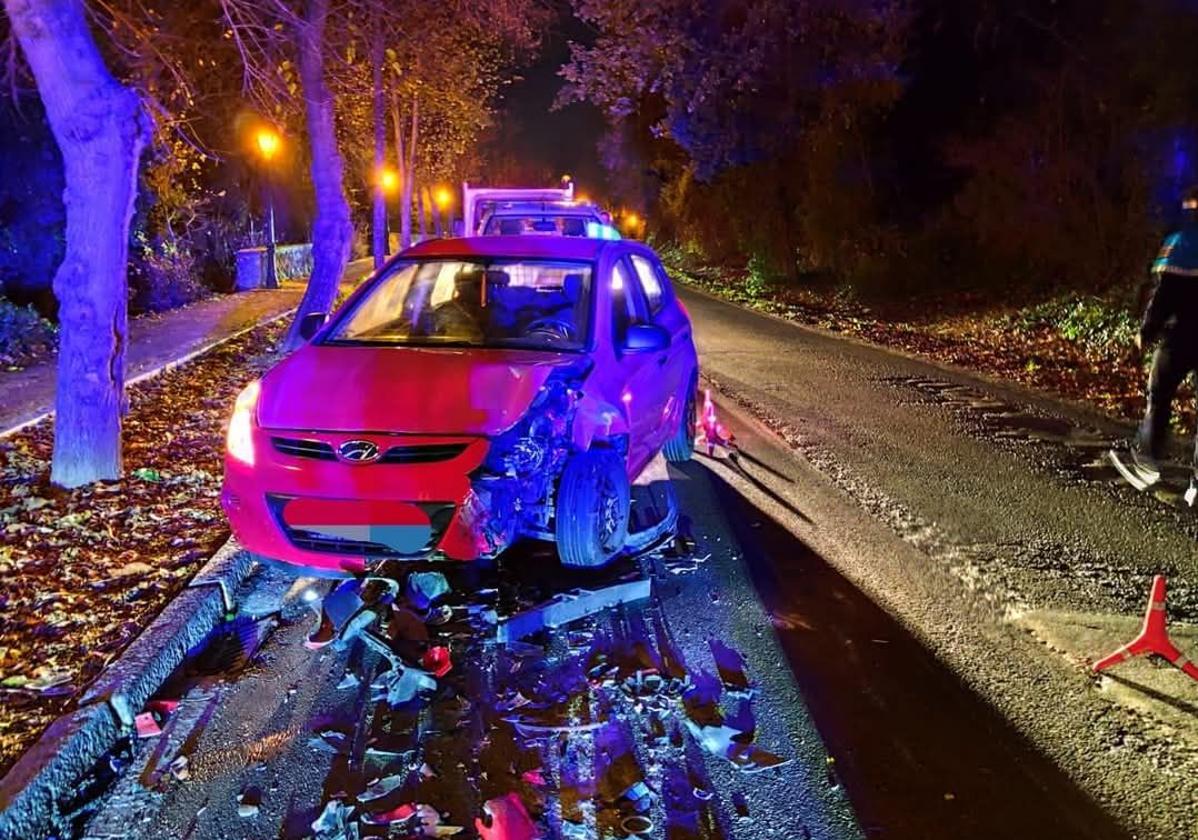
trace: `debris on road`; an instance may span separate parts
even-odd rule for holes
[[[489,825],[481,818],[476,818],[475,824],[482,840],[538,840],[541,836],[538,832],[519,796],[514,793],[509,793],[504,796],[489,800],[484,805],[484,811],[489,819]]]
[[[437,690],[437,682],[427,671],[411,666],[393,668],[379,675],[371,686],[373,702],[385,702],[393,708],[411,702],[420,695]]]
[[[429,648],[421,658],[421,666],[437,678],[444,677],[453,667],[449,649],[444,646],[434,646]]]
[[[734,445],[734,436],[724,424],[719,421],[714,402],[711,397],[711,392],[709,388],[704,390],[704,402],[701,415],[700,427],[702,432],[703,442],[706,447],[708,456],[713,456],[717,447],[730,448]]]
[[[409,600],[416,609],[422,612],[426,611],[440,598],[449,592],[450,588],[445,575],[439,572],[413,572],[407,576],[405,592]]]
[[[255,786],[250,786],[237,795],[237,801],[238,805],[237,810],[238,816],[244,819],[248,819],[256,817],[259,813],[261,800],[261,790]]]
[[[524,638],[546,628],[555,629],[615,606],[645,600],[650,596],[651,586],[649,578],[612,585],[599,590],[580,589],[559,595],[547,603],[508,617],[500,622],[497,628],[497,640],[503,643]]]
[[[180,781],[187,781],[190,777],[189,758],[185,755],[179,755],[170,762],[169,769],[173,777]]]
[[[135,727],[136,733],[139,738],[149,738],[158,736],[162,734],[162,730],[153,713],[149,711],[138,714],[135,718]]]

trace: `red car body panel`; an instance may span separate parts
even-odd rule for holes
[[[562,354],[523,350],[495,350],[433,349],[400,347],[364,348],[309,345],[277,366],[264,377],[258,412],[258,424],[267,429],[378,430],[414,434],[462,434],[493,435],[504,431],[519,420],[553,368],[572,361]]]
[[[330,544],[289,526],[282,512],[291,499],[336,501],[332,508],[345,508],[344,502],[407,502],[423,507],[433,524],[428,552],[463,562],[495,552],[478,525],[489,515],[471,483],[496,438],[520,422],[554,371],[583,371],[569,434],[572,447],[584,451],[597,442],[622,442],[629,478],[637,476],[675,430],[698,368],[688,320],[673,298],[656,319],[673,337],[667,351],[622,355],[614,345],[608,283],[615,263],[633,252],[657,261],[652,251],[639,243],[550,237],[487,237],[426,242],[399,255],[396,261],[481,257],[585,261],[593,265],[591,337],[585,352],[497,349],[321,345],[322,333],[262,377],[252,430],[253,465],[227,456],[222,502],[235,536],[248,551],[323,574],[360,575],[367,570],[369,554],[350,551],[345,543],[326,551]],[[336,453],[348,441],[375,445],[381,457],[369,463],[350,463]],[[341,310],[346,311],[375,284],[372,278],[354,293]],[[391,450],[404,453],[402,460],[388,461]]]

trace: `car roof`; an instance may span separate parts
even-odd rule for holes
[[[401,253],[400,258],[434,258],[467,257],[558,259],[585,261],[596,261],[606,246],[612,245],[614,241],[585,237],[545,236],[485,236],[478,237],[435,239],[422,242]]]

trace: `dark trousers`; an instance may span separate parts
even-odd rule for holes
[[[1166,340],[1159,346],[1154,355],[1148,388],[1146,413],[1137,433],[1136,448],[1142,453],[1159,460],[1166,455],[1173,401],[1180,386],[1191,373],[1198,369],[1198,347],[1182,345],[1178,342]],[[1198,475],[1198,442],[1196,442],[1194,461],[1195,471]]]

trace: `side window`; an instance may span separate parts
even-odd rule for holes
[[[613,265],[611,280],[611,289],[613,336],[618,346],[622,344],[630,325],[646,322],[650,319],[644,299],[640,292],[640,284],[635,281],[628,267],[626,260],[620,260]]]
[[[649,313],[655,315],[662,307],[665,297],[664,290],[658,272],[652,261],[638,254],[632,254],[631,259],[647,304]]]

